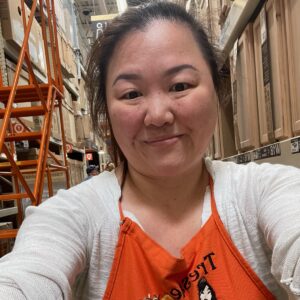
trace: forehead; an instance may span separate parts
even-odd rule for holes
[[[197,43],[193,33],[189,25],[181,21],[175,20],[171,20],[157,19],[149,22],[143,27],[138,29],[134,29],[125,34],[118,43],[118,44],[115,50],[118,51],[118,47],[136,37],[140,39],[150,40],[154,42],[159,42],[163,38],[170,39],[173,35],[177,35],[177,39],[184,39],[186,36],[191,37],[194,43]],[[185,36],[180,36],[180,33],[185,33]]]
[[[162,20],[153,20],[144,27],[140,29],[133,30],[127,33],[116,45],[109,63],[108,71],[113,70],[109,66],[114,66],[131,61],[135,62],[139,60],[148,59],[154,56],[156,63],[159,58],[157,55],[167,57],[189,55],[197,56],[203,58],[202,52],[193,32],[188,25],[180,21]]]

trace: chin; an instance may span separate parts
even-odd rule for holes
[[[188,170],[186,167],[186,164],[176,163],[172,162],[174,163],[155,164],[151,165],[151,170],[149,167],[149,170],[153,176],[158,177],[162,177],[166,178],[166,177],[170,178],[180,176],[185,174]]]

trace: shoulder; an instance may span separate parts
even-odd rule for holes
[[[214,181],[216,186],[231,188],[232,192],[239,192],[251,188],[254,190],[259,191],[259,189],[269,188],[271,189],[279,182],[287,184],[300,180],[300,169],[295,167],[286,165],[265,163],[259,164],[252,162],[245,165],[232,162],[214,161],[207,159],[206,161],[206,165]]]
[[[220,214],[223,219],[229,219],[233,214],[243,216],[246,218],[252,218],[258,214],[261,209],[273,203],[275,199],[277,204],[285,197],[293,196],[295,199],[295,193],[300,195],[300,169],[290,166],[275,164],[271,164],[267,163],[259,164],[252,162],[246,165],[229,162],[206,160],[206,165],[214,181],[214,190],[217,207]]]
[[[37,209],[40,210],[44,210],[50,213],[53,210],[58,210],[61,212],[65,211],[66,216],[87,219],[89,223],[94,222],[98,223],[103,221],[108,218],[119,220],[118,203],[121,193],[119,185],[114,172],[104,172],[67,190],[59,190],[57,194],[43,202]],[[32,210],[34,212],[36,208],[30,208],[26,212],[29,216]]]

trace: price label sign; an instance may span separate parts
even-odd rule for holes
[[[90,161],[93,160],[93,157],[92,153],[87,153],[86,156],[86,160]]]
[[[72,153],[73,150],[73,146],[72,145],[67,143],[66,145],[66,149],[67,153]]]
[[[97,39],[103,32],[108,24],[108,22],[112,19],[118,15],[116,14],[109,14],[105,15],[99,15],[91,16],[91,22],[92,30],[94,34],[94,38]]]
[[[300,137],[296,138],[295,138],[291,140],[291,152],[292,154],[299,153],[300,153]]]
[[[23,125],[19,123],[14,123],[12,126],[14,134],[15,133],[21,133],[25,132],[25,129]]]

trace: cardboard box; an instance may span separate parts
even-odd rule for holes
[[[287,45],[288,55],[289,79],[289,85],[291,101],[292,124],[292,128],[294,135],[300,135],[300,66],[299,62],[300,44],[300,0],[287,0],[283,2],[284,6],[286,26]]]
[[[60,61],[62,69],[66,69],[66,65],[64,60],[63,51],[63,33],[62,31],[58,29],[57,32],[57,38],[58,44],[57,46],[59,54]]]
[[[270,76],[271,72],[270,55],[266,24],[266,20],[265,9],[263,8],[258,16],[255,21],[253,27],[254,43],[255,65],[257,96],[258,105],[259,125],[260,142],[262,145],[269,144],[274,142],[274,131],[273,120],[272,103],[271,84],[272,84]]]
[[[10,252],[13,248],[14,243],[14,239],[0,239],[0,258]],[[1,222],[0,225],[0,230],[5,230],[14,228],[12,222]]]
[[[64,97],[63,101],[64,105],[66,105],[68,108],[73,109],[73,105],[72,96],[71,94],[65,86],[64,87]]]
[[[218,104],[218,118],[220,137],[220,145],[221,149],[220,150],[222,159],[237,154],[237,151],[235,145],[235,141],[233,121],[233,115],[232,102],[228,101],[227,105],[222,106]]]
[[[57,140],[61,140],[61,126],[59,113],[59,109],[56,107],[55,106],[52,116],[52,123],[51,132],[51,136]]]
[[[72,105],[74,113],[74,116],[82,116],[81,108],[80,105],[80,101],[73,101],[73,105]]]
[[[61,28],[61,30],[65,32],[66,29],[65,26],[64,9],[63,0],[55,0],[54,3],[56,18],[57,25]]]
[[[79,84],[79,96],[80,108],[85,111],[89,110],[88,109],[88,103],[86,87],[86,83],[84,79],[82,78],[81,77]]]
[[[77,137],[77,141],[80,142],[84,140],[85,139],[83,123],[83,117],[80,115],[75,115],[75,124]]]
[[[25,160],[37,160],[38,158],[39,153],[39,149],[35,148],[30,148],[26,149],[22,148],[21,149],[17,149],[17,159],[22,161]]]
[[[2,28],[2,33],[4,38],[18,48],[22,47],[24,37],[24,33],[23,22],[21,12],[21,0],[12,1],[4,0],[0,0],[0,16]],[[41,28],[39,24],[35,18],[33,20],[31,31],[28,42],[30,55],[32,63],[43,73],[46,74],[46,67],[44,45],[43,41]],[[27,21],[30,14],[29,8],[25,4],[25,8]]]
[[[271,92],[273,96],[272,107],[274,119],[274,127],[275,139],[282,140],[292,136],[291,123],[291,114],[289,88],[289,80],[287,66],[288,66],[287,55],[285,31],[285,24],[283,6],[283,0],[270,0],[266,2],[267,27],[269,39],[269,44],[271,63],[271,78],[272,76]]]
[[[82,182],[84,178],[84,162],[82,161],[75,160],[71,159],[68,159],[69,169],[70,170],[71,186],[77,185],[78,184]]]
[[[62,105],[63,118],[65,133],[66,137],[66,141],[71,144],[76,143],[77,141],[76,129],[75,124],[75,117],[72,110],[66,106],[64,105]]]
[[[90,115],[86,114],[87,115],[83,115],[82,119],[83,123],[83,127],[84,135],[85,139],[93,139],[93,132],[92,128]]]
[[[239,40],[237,46],[236,69],[235,73],[236,73],[233,84],[233,106],[234,124],[236,135],[236,145],[238,150],[245,151],[259,147],[258,118],[257,106],[256,85],[254,62],[253,34],[251,22],[246,28]]]

